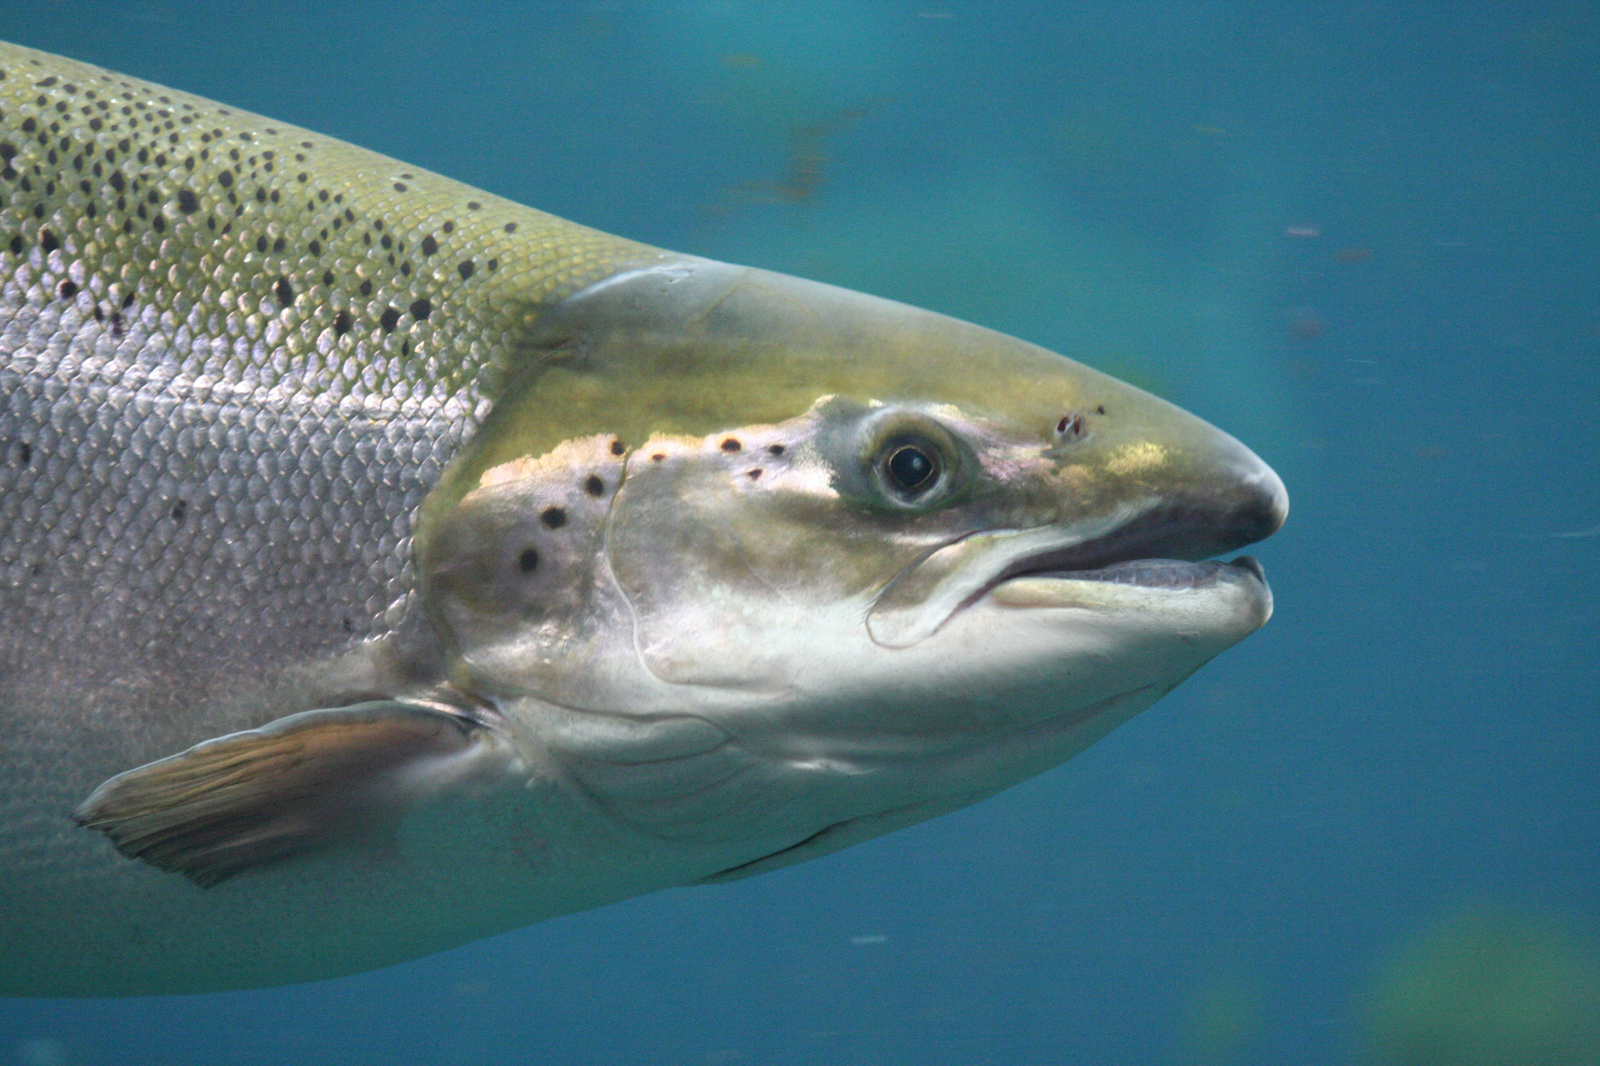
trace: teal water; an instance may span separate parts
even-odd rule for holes
[[[1278,469],[1294,498],[1289,527],[1261,548],[1279,603],[1271,624],[1083,757],[986,803],[823,860],[727,887],[674,891],[535,927],[383,972],[296,988],[176,999],[0,1002],[0,1063],[150,1066],[592,1064],[831,1066],[1401,1062],[1445,1066],[1573,1066],[1600,1063],[1600,665],[1600,16],[1591,5],[978,4],[954,2],[481,4],[6,0],[0,35],[315,128],[598,228],[674,249],[796,273],[931,307],[1025,337],[1156,390],[1238,435]]]

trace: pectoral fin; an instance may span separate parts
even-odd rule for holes
[[[486,723],[456,711],[389,700],[295,714],[256,729],[208,740],[181,753],[119,774],[99,786],[74,813],[80,825],[103,831],[122,854],[186,876],[203,886],[213,885],[239,873],[323,848],[393,819],[409,805],[467,781],[510,768],[517,758],[511,744]]]

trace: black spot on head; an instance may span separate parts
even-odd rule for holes
[[[438,243],[432,235],[427,235],[422,240],[420,245],[422,253],[426,256],[430,256],[438,250]]]
[[[742,447],[741,443],[735,438],[730,437],[724,439],[721,443],[720,447],[724,452],[733,453],[739,452]]]
[[[610,449],[612,455],[619,456],[623,455],[626,451],[626,444],[620,439],[616,439],[611,442]]]
[[[539,553],[535,548],[530,546],[522,550],[517,559],[517,565],[520,572],[526,574],[534,572],[539,564]]]
[[[548,528],[552,530],[560,528],[565,525],[567,518],[565,510],[559,507],[553,506],[544,509],[540,516],[541,522]]]
[[[1104,415],[1107,413],[1105,407],[1102,405],[1098,405],[1096,409],[1096,413],[1100,415]]]
[[[419,320],[427,320],[431,313],[432,307],[430,300],[425,297],[418,299],[411,304],[409,308],[411,314]]]
[[[598,497],[604,494],[605,490],[605,485],[602,479],[597,475],[592,474],[584,481],[584,489],[590,495]]]
[[[784,454],[785,450],[785,446],[779,442],[768,446],[767,449],[768,453],[774,456],[780,456]]]
[[[469,201],[467,204],[467,209],[475,211],[481,209],[482,205],[476,201]]]
[[[469,279],[475,271],[474,263],[470,260],[466,260],[458,264],[458,271],[463,280]]]
[[[504,232],[510,234],[515,233],[518,227],[518,223],[514,222],[509,222],[504,225]]]
[[[403,183],[399,182],[395,182],[393,187],[396,191],[403,192],[408,191],[408,187]]]

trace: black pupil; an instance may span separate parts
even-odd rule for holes
[[[919,493],[931,487],[935,472],[934,462],[923,450],[915,446],[908,445],[901,447],[892,454],[887,465],[888,473],[895,486],[908,493]]]

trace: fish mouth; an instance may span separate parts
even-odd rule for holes
[[[1156,590],[1187,591],[1210,585],[1220,580],[1250,578],[1264,587],[1266,582],[1264,569],[1256,558],[1246,555],[1226,561],[1214,560],[1193,561],[1159,558],[1138,558],[1121,560],[1098,567],[1082,569],[1024,567],[997,579],[971,599],[978,599],[1003,585],[1031,579],[1108,583]]]
[[[1057,527],[981,532],[944,546],[901,575],[869,611],[868,627],[874,641],[885,647],[908,647],[932,634],[953,616],[984,601],[1007,607],[1163,611],[1176,607],[1176,595],[1212,595],[1235,603],[1260,624],[1270,615],[1272,599],[1260,563],[1248,555],[1226,561],[1210,558],[1268,537],[1281,526],[1287,506],[1283,494],[1263,492],[1239,508],[1197,507],[1152,500],[1130,505],[1101,520],[1097,529],[1072,532]]]
[[[1253,556],[1242,556],[1226,562],[1208,557],[1266,538],[1281,525],[1281,515],[1257,511],[1218,522],[1215,515],[1196,516],[1179,509],[1156,509],[1105,535],[1014,558],[965,601],[964,607],[1004,584],[1025,578],[1099,582],[1175,591],[1196,589],[1226,577],[1249,576],[1265,587],[1265,572]]]

